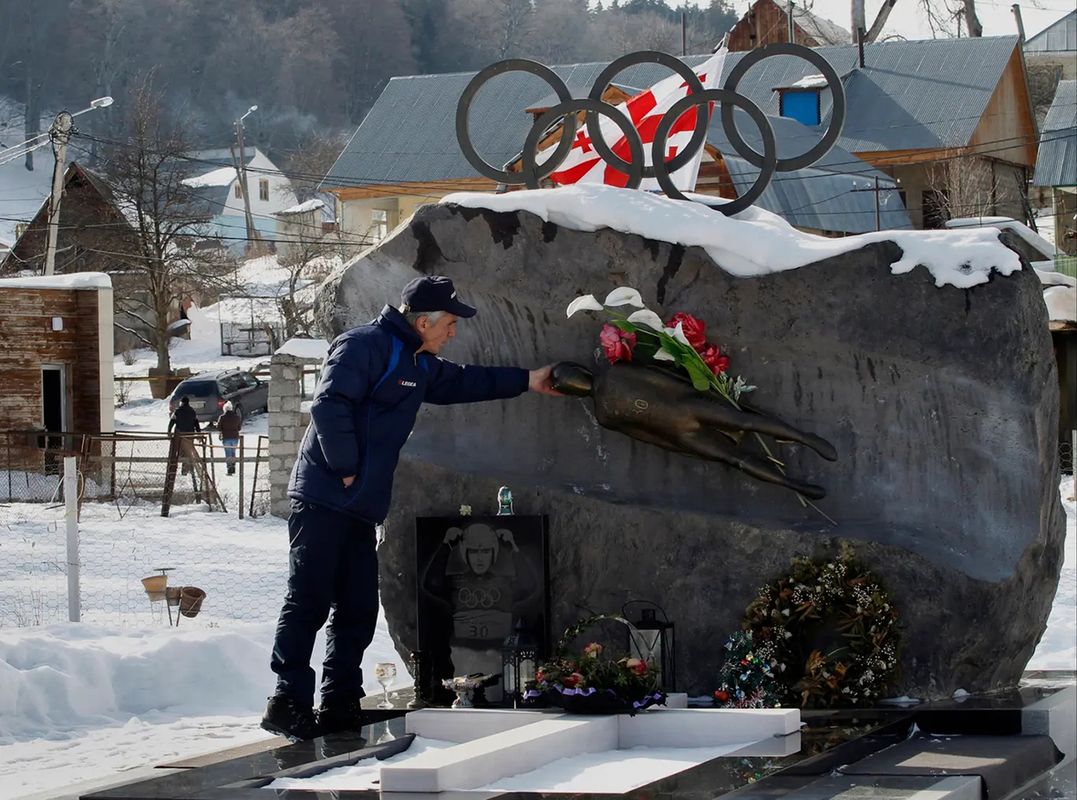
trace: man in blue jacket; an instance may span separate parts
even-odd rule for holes
[[[375,321],[342,334],[331,344],[290,481],[290,570],[288,588],[276,631],[271,665],[278,682],[261,723],[264,729],[300,740],[323,734],[358,729],[361,723],[362,657],[374,634],[379,608],[375,526],[384,520],[389,509],[394,470],[422,403],[450,404],[512,398],[529,390],[556,395],[550,384],[550,366],[530,371],[513,367],[461,366],[437,357],[443,346],[455,336],[456,319],[472,317],[477,311],[457,298],[451,279],[440,276],[425,276],[411,281],[402,291],[400,309],[386,306]],[[329,617],[321,686],[321,708],[312,710],[315,674],[310,664],[316,634]]]

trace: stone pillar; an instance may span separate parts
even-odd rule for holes
[[[276,516],[287,518],[290,512],[287,490],[290,475],[300,442],[309,420],[309,412],[303,401],[303,372],[305,367],[319,363],[317,359],[308,359],[288,354],[276,354],[271,358],[268,410],[269,465],[271,513]]]

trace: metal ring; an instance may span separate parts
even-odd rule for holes
[[[621,56],[609,64],[596,78],[589,95],[589,99],[600,101],[613,78],[629,67],[645,63],[654,63],[664,66],[685,79],[689,89],[689,95],[703,91],[703,85],[692,69],[679,59],[666,53],[658,51],[641,51]],[[606,163],[623,173],[629,173],[630,165],[613,152],[602,136],[599,121],[589,115],[586,124],[588,135],[595,149]],[[704,115],[697,115],[696,126],[689,144],[664,167],[669,171],[675,171],[685,165],[693,158],[695,153],[705,142],[709,119]],[[642,172],[644,178],[656,178],[653,167],[644,165]]]
[[[804,46],[787,43],[776,43],[754,50],[744,56],[730,73],[723,88],[733,93],[744,74],[754,65],[768,57],[783,55],[795,56],[809,62],[819,70],[825,78],[832,95],[832,110],[830,123],[821,140],[814,146],[800,155],[788,158],[778,158],[774,169],[780,172],[793,171],[813,164],[833,147],[841,132],[846,114],[846,100],[843,85],[836,71],[822,55]],[[754,166],[761,167],[765,158],[747,144],[736,129],[732,107],[723,104],[721,117],[724,131],[736,152]]]
[[[496,76],[511,71],[522,71],[533,75],[545,81],[554,91],[563,103],[572,99],[571,94],[566,85],[551,69],[540,63],[526,59],[507,59],[488,66],[475,75],[465,88],[458,103],[455,122],[457,139],[467,161],[482,175],[500,183],[511,184],[531,183],[527,176],[494,167],[482,158],[475,149],[470,139],[468,119],[471,104],[478,92],[487,81]],[[548,161],[556,165],[565,159],[571,149],[577,123],[574,115],[565,120],[565,127],[569,129]]]
[[[643,179],[644,151],[638,132],[626,116],[610,104],[589,98],[577,98],[560,103],[542,114],[531,128],[524,144],[522,173],[526,178],[528,188],[539,188],[539,180],[557,170],[564,158],[557,158],[556,152],[540,166],[536,163],[536,151],[541,137],[552,123],[560,116],[575,122],[575,112],[582,110],[588,112],[588,126],[592,115],[604,115],[620,127],[629,145],[631,158],[630,163],[618,158],[624,169],[604,160],[607,165],[629,176],[626,188],[638,188]],[[567,135],[562,130],[562,143],[568,141],[571,145],[575,128],[573,124],[572,132]]]
[[[762,110],[747,98],[727,89],[710,89],[683,98],[673,105],[660,121],[652,146],[652,158],[656,165],[660,163],[659,154],[663,152],[672,126],[681,115],[691,107],[714,101],[722,104],[723,113],[728,106],[732,114],[732,106],[740,106],[758,126],[762,137],[764,150],[760,172],[751,188],[730,202],[708,206],[729,216],[748,208],[767,188],[775,172],[777,160],[774,132]],[[664,166],[656,172],[655,177],[668,197],[683,200],[690,200],[675,186],[668,170]]]

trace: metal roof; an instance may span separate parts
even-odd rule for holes
[[[880,229],[912,229],[912,225],[893,179],[836,145],[812,167],[789,173],[777,173],[755,204],[777,214],[798,227],[846,233],[861,233],[876,230],[874,180],[879,179]],[[708,132],[708,141],[723,153],[726,166],[739,193],[747,191],[755,181],[758,169],[736,154],[725,135],[719,116],[715,114]],[[791,119],[767,115],[776,135],[778,157],[789,157],[808,150],[818,139],[818,132]],[[759,133],[745,113],[737,111],[735,115],[742,136],[748,144],[758,151],[762,149]]]
[[[962,146],[969,142],[1018,42],[1016,36],[871,43],[865,47],[866,67],[860,69],[855,45],[817,48],[843,77],[851,111],[836,146],[847,153]],[[459,150],[454,130],[455,105],[474,72],[400,77],[391,79],[323,181],[324,188],[409,182],[431,183],[477,177]],[[550,86],[530,75],[512,72],[491,80],[475,98],[470,116],[473,143],[489,162],[501,166],[520,152],[533,118],[523,111],[550,96]],[[810,64],[795,57],[769,58],[748,72],[737,89],[771,115],[778,115],[778,88],[788,86],[817,71]],[[574,95],[586,95],[599,72],[606,66],[604,62],[553,67]],[[645,64],[623,71],[617,81],[628,86],[650,86],[669,73],[659,65]],[[743,53],[730,53],[725,62],[726,75],[737,64]],[[705,55],[684,58],[694,68],[710,57]],[[844,155],[845,171],[860,170],[851,157]],[[822,97],[823,115],[829,115],[828,91]]]
[[[1045,52],[1072,52],[1077,51],[1077,10],[1070,12],[1037,34],[1028,39],[1023,47],[1026,52],[1040,53]]]
[[[1077,186],[1077,80],[1060,81],[1046,119],[1040,140],[1033,182],[1037,186]]]
[[[850,32],[828,19],[819,16],[797,5],[793,9],[793,17],[796,24],[817,42],[822,45],[839,45],[853,42]]]

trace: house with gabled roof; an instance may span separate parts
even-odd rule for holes
[[[216,148],[192,152],[187,157],[190,175],[183,182],[206,206],[210,222],[207,228],[207,235],[220,237],[223,242],[236,245],[230,249],[240,250],[247,235],[245,211],[242,189],[231,148]],[[272,241],[277,235],[277,220],[274,215],[297,204],[297,199],[289,178],[257,147],[245,148],[245,169],[253,224],[263,239]]]
[[[789,42],[789,12],[787,3],[778,3],[773,0],[756,0],[729,32],[727,47],[732,52],[748,51],[768,44]],[[850,32],[828,19],[822,17],[802,7],[803,3],[797,3],[792,6],[793,35],[792,42],[813,48],[849,44],[853,41]]]
[[[55,276],[77,277],[79,273],[106,273],[115,292],[107,295],[117,302],[117,307],[109,312],[110,325],[115,325],[115,335],[109,334],[109,345],[115,347],[117,353],[141,347],[153,330],[154,318],[149,296],[143,284],[130,267],[131,260],[139,258],[137,221],[129,204],[119,198],[106,178],[74,160],[69,163],[63,177],[63,198],[60,208],[54,269]],[[0,257],[0,278],[42,276],[44,272],[48,231],[49,204],[47,197],[5,256]],[[145,306],[139,314],[132,311],[132,304]],[[178,304],[173,311],[179,315]]]
[[[850,112],[831,156],[809,170],[780,174],[759,204],[804,229],[839,235],[875,229],[875,198],[879,196],[881,227],[938,227],[950,216],[970,216],[970,212],[1026,218],[1026,188],[1036,159],[1037,133],[1017,36],[873,43],[865,45],[863,64],[855,45],[826,47],[816,50],[829,60],[842,80]],[[378,238],[422,205],[457,190],[495,191],[495,184],[476,173],[459,151],[454,124],[457,101],[474,72],[392,78],[321,184],[337,198],[337,219],[344,234]],[[815,69],[796,58],[774,58],[758,64],[745,74],[737,89],[772,117],[780,117],[778,136],[781,155],[802,152],[821,136],[831,116],[830,89],[811,78]],[[471,105],[470,126],[475,147],[493,165],[516,161],[536,113],[549,102],[550,89],[531,76],[510,71],[487,83]],[[753,173],[740,162],[717,123],[710,126],[708,155],[700,171],[700,191],[731,197],[743,191]],[[662,67],[646,63],[624,71],[605,95],[610,102],[653,84],[668,74]],[[587,95],[604,62],[553,67],[575,97]],[[727,76],[744,54],[730,53],[724,67]],[[704,54],[683,59],[693,68],[709,58]],[[828,196],[816,190],[828,180],[833,190]],[[754,133],[747,122],[742,130],[749,143]],[[973,193],[966,184],[974,177],[978,183]]]
[[[1077,79],[1060,81],[1046,119],[1040,139],[1033,184],[1050,192],[1050,200],[1053,205],[1055,226],[1054,239],[1057,249],[1072,256],[1077,255]]]
[[[1060,70],[1062,79],[1077,79],[1077,10],[1072,10],[1038,33],[1027,39],[1024,45],[1025,58],[1030,66],[1035,65],[1055,66]]]

